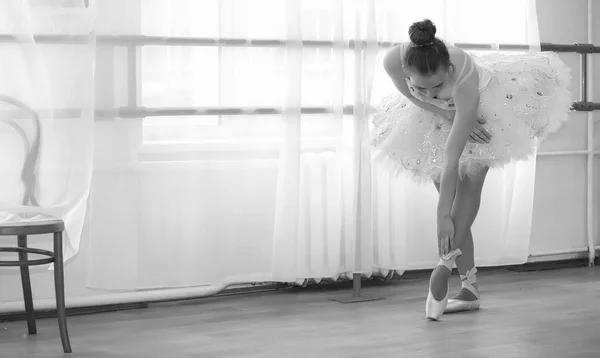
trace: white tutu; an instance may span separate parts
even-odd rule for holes
[[[491,73],[490,80],[480,86],[480,103],[477,115],[487,121],[484,126],[492,136],[490,143],[467,143],[460,160],[460,176],[473,174],[483,167],[500,168],[512,161],[526,159],[533,155],[534,149],[547,134],[558,130],[568,118],[572,102],[570,90],[571,70],[553,53],[530,53],[509,55],[495,53],[472,57],[477,66]],[[421,109],[398,92],[386,97],[378,108],[373,121],[375,127],[371,139],[374,161],[382,162],[393,172],[409,171],[418,182],[440,179],[445,146],[451,127],[451,122],[429,111]]]

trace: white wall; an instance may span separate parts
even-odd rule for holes
[[[555,157],[538,157],[533,222],[530,251],[533,254],[587,247],[586,233],[587,157],[582,155]],[[569,1],[553,0],[538,1],[538,17],[541,41],[561,44],[588,43],[587,19],[588,5],[586,0]],[[542,146],[541,151],[587,150],[587,114],[583,112],[572,113],[572,118],[560,132],[553,136]],[[573,68],[573,91],[575,101],[580,99],[580,54],[564,54],[560,56]],[[594,173],[594,211],[600,214],[599,197],[600,181],[598,161],[596,158]],[[600,56],[593,54],[590,62],[594,67],[592,83],[597,83],[600,75]],[[600,45],[600,24],[595,23],[592,31],[593,43]],[[600,102],[599,88],[597,85],[594,92],[588,94],[588,100]],[[595,237],[597,246],[600,220],[594,220]],[[596,3],[593,8],[593,14],[600,14],[600,6]],[[600,146],[599,137],[595,136],[595,147]],[[600,130],[600,125],[596,125],[596,131]],[[599,118],[597,112],[594,117]]]
[[[534,216],[530,250],[531,254],[586,247],[586,156],[539,157],[537,171]],[[96,238],[103,235],[122,235],[126,238],[131,228],[102,220],[102,213],[111,210],[110,200],[102,200],[113,193],[107,192],[108,188],[120,187],[127,191],[127,172],[106,168],[109,163],[130,163],[135,158],[128,158],[126,153],[135,153],[130,148],[140,142],[139,120],[97,122],[96,136],[96,173],[93,181],[90,215],[95,219],[87,220],[83,235],[80,254],[69,263],[66,269],[67,305],[84,302],[91,297],[103,296],[104,302],[115,301],[117,296],[89,289],[87,283],[92,263],[89,253],[92,234]],[[538,0],[538,14],[542,42],[563,43],[587,42],[587,0]],[[586,113],[576,113],[564,129],[549,140],[543,147],[542,151],[557,150],[585,149],[587,145],[587,128]],[[18,269],[1,269],[0,274],[0,312],[20,308],[22,296]],[[32,277],[34,299],[39,300],[37,307],[50,306],[54,297],[52,275],[43,269],[34,267]],[[259,224],[263,220],[265,227],[270,227],[274,208],[268,206],[274,204],[274,193],[266,192],[261,216],[252,217]],[[563,58],[573,69],[575,98],[579,97],[579,56],[566,53]],[[113,61],[99,61],[99,79],[116,78],[124,70],[108,66]],[[275,188],[276,170],[265,170],[263,180],[255,180],[258,189]],[[600,161],[596,160],[594,206],[596,213],[600,213],[600,188],[596,183],[600,183]],[[111,94],[97,99],[108,106],[122,105],[123,94]],[[600,45],[600,25],[595,23],[594,34],[598,38],[595,43]],[[589,100],[600,101],[597,87]],[[108,57],[125,55],[108,51],[101,55]],[[593,62],[596,69],[600,69],[600,55]],[[592,12],[600,16],[600,6],[596,5]],[[593,226],[598,233],[600,220],[596,220]],[[594,80],[600,78],[600,71],[594,71]],[[269,262],[257,260],[268,268]],[[117,274],[119,269],[126,270],[126,266],[114,269]],[[111,249],[118,253],[119,247],[103,249]]]

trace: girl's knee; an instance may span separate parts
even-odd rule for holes
[[[459,233],[463,233],[471,229],[471,227],[478,213],[480,206],[480,195],[475,195],[466,197],[463,195],[462,197],[458,197],[453,206],[451,214],[455,228],[455,232]]]

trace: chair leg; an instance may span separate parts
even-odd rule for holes
[[[67,353],[71,353],[72,351],[69,338],[66,319],[65,297],[64,292],[64,276],[63,257],[62,232],[56,232],[54,235],[54,271],[55,287],[57,311],[60,334],[64,352]]]
[[[24,299],[25,309],[27,316],[27,321],[28,333],[32,335],[37,334],[37,332],[33,302],[31,285],[29,267],[25,265],[21,265],[20,270]],[[18,235],[18,247],[23,248],[27,247],[27,235]],[[19,261],[24,262],[28,261],[28,254],[25,252],[18,252]]]

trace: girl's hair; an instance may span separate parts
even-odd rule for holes
[[[434,23],[428,19],[423,19],[425,20],[413,23],[409,28],[409,34],[411,42],[410,46],[406,49],[404,61],[406,67],[415,70],[421,75],[430,75],[436,73],[440,68],[447,69],[452,67],[448,50],[443,41],[435,36],[436,32],[436,27]]]

